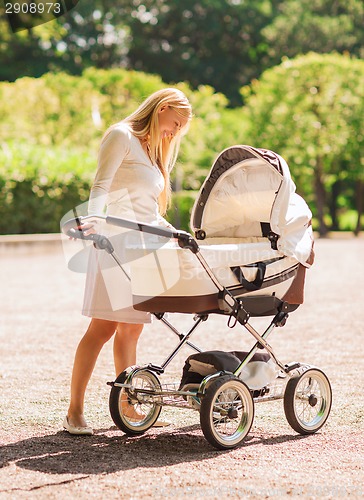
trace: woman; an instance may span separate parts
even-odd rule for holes
[[[95,180],[91,190],[88,210],[89,214],[95,215],[104,213],[105,206],[108,214],[154,224],[169,226],[161,214],[165,214],[170,198],[170,186],[169,173],[177,158],[181,136],[186,130],[192,116],[191,106],[184,94],[177,89],[167,88],[154,93],[141,104],[137,110],[125,119],[109,128],[103,138],[100,149]],[[132,306],[130,284],[122,273],[118,273],[107,252],[94,250],[91,256],[87,274],[83,314],[92,318],[90,324],[77,349],[72,373],[70,405],[63,426],[69,433],[79,435],[91,435],[94,431],[87,425],[84,415],[84,400],[85,392],[101,348],[115,333],[113,349],[116,375],[135,363],[137,343],[144,324],[151,321],[150,314],[134,310]],[[85,235],[96,231],[95,226],[88,224],[85,228]],[[134,409],[130,406],[131,417],[139,418]],[[119,247],[115,249],[123,252],[121,237],[119,240]]]

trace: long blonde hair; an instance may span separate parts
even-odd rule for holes
[[[160,139],[158,112],[162,106],[168,106],[173,109],[180,115],[188,119],[188,124],[192,116],[192,108],[187,98],[183,92],[174,88],[166,88],[155,92],[148,97],[137,109],[137,110],[120,122],[128,125],[134,135],[140,139],[144,139],[148,138],[149,150],[151,161],[157,165],[163,175],[165,184],[164,189],[160,196],[158,201],[161,214],[165,214],[170,202],[171,194],[170,177],[170,173],[176,162],[179,150],[181,137],[187,130],[187,124],[183,129],[178,131],[173,137],[167,137]]]

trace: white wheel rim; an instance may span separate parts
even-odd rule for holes
[[[249,431],[252,422],[253,408],[252,399],[248,389],[244,387],[241,383],[233,381],[228,381],[217,391],[215,403],[212,407],[210,418],[212,431],[219,442],[228,444],[230,446],[240,442]],[[237,416],[232,418],[228,417],[235,412]]]
[[[330,388],[327,379],[320,371],[309,371],[304,373],[298,382],[295,389],[294,400],[294,411],[296,418],[302,427],[306,430],[311,431],[321,426],[323,419],[326,419],[330,410],[330,403],[331,399]]]

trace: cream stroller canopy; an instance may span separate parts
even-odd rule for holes
[[[307,267],[312,263],[312,247],[313,241],[311,223],[312,214],[304,200],[295,193],[295,185],[292,180],[288,166],[284,159],[272,151],[239,145],[230,147],[222,151],[214,163],[201,189],[191,214],[191,226],[197,239],[224,237],[240,238],[266,236],[271,231],[273,238],[277,238],[277,248],[282,254],[295,259]]]
[[[203,257],[219,282],[224,287],[234,296],[244,301],[244,307],[256,315],[272,313],[271,300],[283,300],[291,304],[303,303],[303,293],[305,268],[311,266],[313,259],[313,242],[310,210],[302,198],[296,194],[287,164],[280,156],[270,151],[244,146],[233,146],[225,150],[219,155],[203,185],[192,210],[191,227],[199,244],[199,255]],[[180,248],[177,243],[169,242],[131,264],[132,286],[135,309],[147,311],[194,312],[217,310],[218,290],[215,284],[194,254]]]

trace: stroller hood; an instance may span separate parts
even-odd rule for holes
[[[294,258],[308,268],[313,262],[313,239],[311,223],[312,214],[304,200],[295,193],[295,185],[291,178],[288,166],[284,159],[274,152],[245,145],[238,145],[227,148],[219,154],[202,186],[191,213],[191,227],[197,239],[224,237],[238,238],[267,236],[269,230],[278,236],[277,247],[282,254]]]

